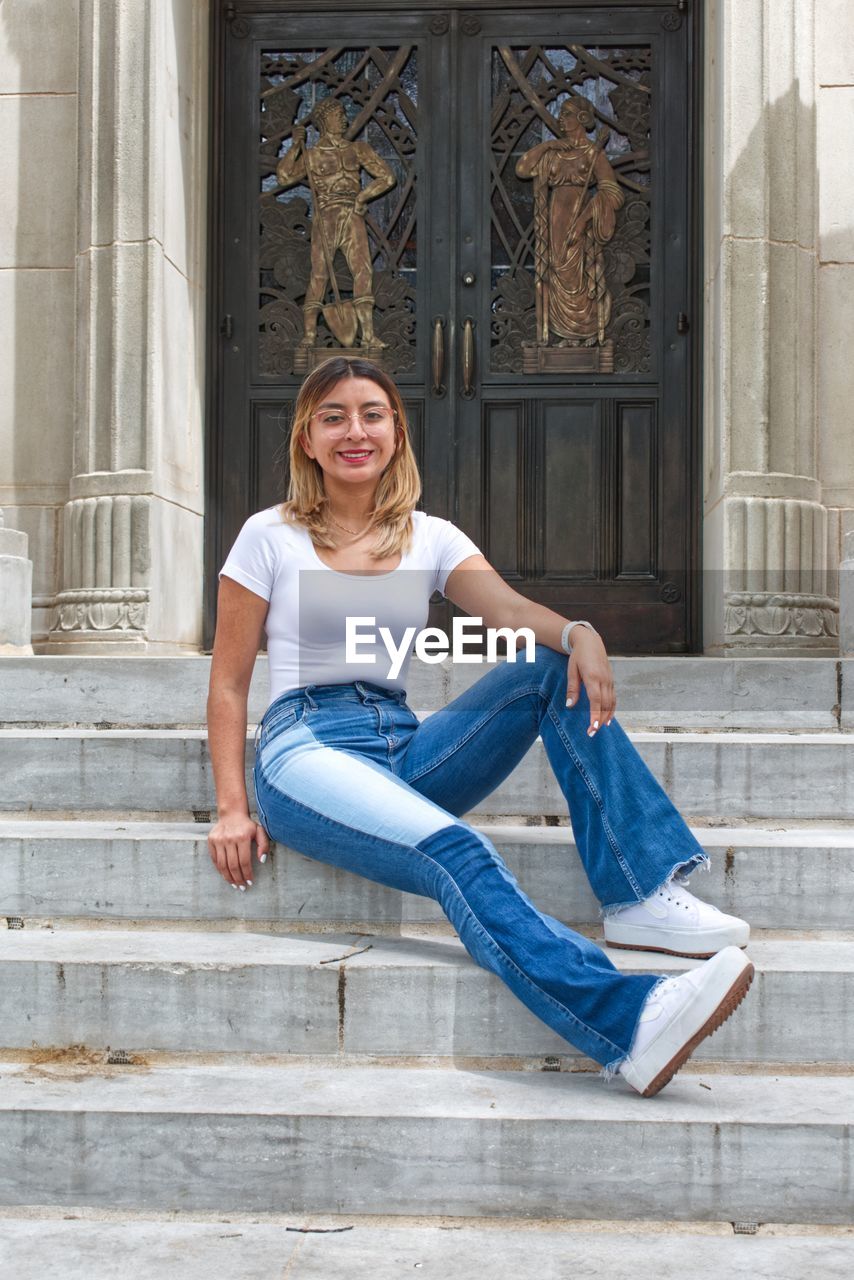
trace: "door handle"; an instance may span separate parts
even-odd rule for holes
[[[442,383],[445,356],[444,343],[444,321],[442,317],[438,317],[434,320],[432,340],[432,376],[433,382],[432,389],[434,396],[441,396],[446,392]]]
[[[473,384],[475,357],[474,338],[474,323],[469,316],[464,322],[462,363],[463,367],[463,396],[468,399],[474,396]]]

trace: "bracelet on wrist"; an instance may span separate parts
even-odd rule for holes
[[[566,623],[562,630],[561,639],[561,648],[564,653],[571,654],[572,647],[569,641],[569,635],[572,628],[579,625],[583,626],[590,630],[593,634],[597,634],[594,628],[590,622],[583,620],[574,620]]]

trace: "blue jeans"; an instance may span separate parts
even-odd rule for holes
[[[546,646],[536,645],[534,662],[505,662],[495,666],[449,705],[419,722],[402,693],[359,681],[289,690],[270,705],[258,730],[255,781],[259,819],[271,838],[305,854],[395,888],[437,900],[475,962],[499,975],[530,1010],[578,1049],[613,1072],[628,1052],[645,998],[661,978],[621,974],[597,945],[542,911],[524,893],[490,841],[461,818],[505,780],[539,736],[567,804],[577,847],[593,890],[605,910],[646,898],[678,868],[686,870],[708,860],[703,850],[616,720],[589,738],[590,708],[584,686],[573,708],[566,708],[567,657]]]

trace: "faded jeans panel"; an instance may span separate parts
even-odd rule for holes
[[[583,686],[575,707],[565,708],[567,657],[538,644],[533,664],[505,662],[495,667],[446,707],[419,722],[402,693],[359,681],[343,685],[309,686],[283,694],[268,710],[258,731],[255,780],[260,819],[272,838],[306,854],[378,882],[437,900],[476,963],[499,975],[528,1008],[579,1050],[612,1069],[628,1052],[644,999],[660,979],[646,975],[622,975],[598,946],[538,908],[522,890],[491,842],[462,818],[512,772],[539,735],[567,805],[578,851],[593,889],[604,908],[646,897],[678,867],[697,865],[706,855],[615,719],[588,739],[589,705]]]

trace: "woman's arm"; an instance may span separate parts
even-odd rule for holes
[[[547,607],[528,600],[503,580],[482,555],[472,555],[461,562],[448,576],[444,595],[471,616],[481,618],[487,627],[531,628],[538,642],[561,652],[561,635],[567,619]],[[582,680],[590,703],[590,725],[587,733],[592,736],[600,726],[610,723],[616,707],[616,695],[611,668],[602,638],[582,626],[571,629],[569,639],[572,649],[568,667],[567,706],[575,703]]]
[[[266,831],[250,818],[245,781],[245,770],[248,692],[268,606],[266,600],[224,574],[220,580],[216,633],[213,651],[207,707],[208,738],[217,798],[218,819],[208,837],[210,856],[225,879],[238,886],[251,884],[252,869],[251,862],[253,839],[257,844],[259,856],[266,856],[270,846]]]

